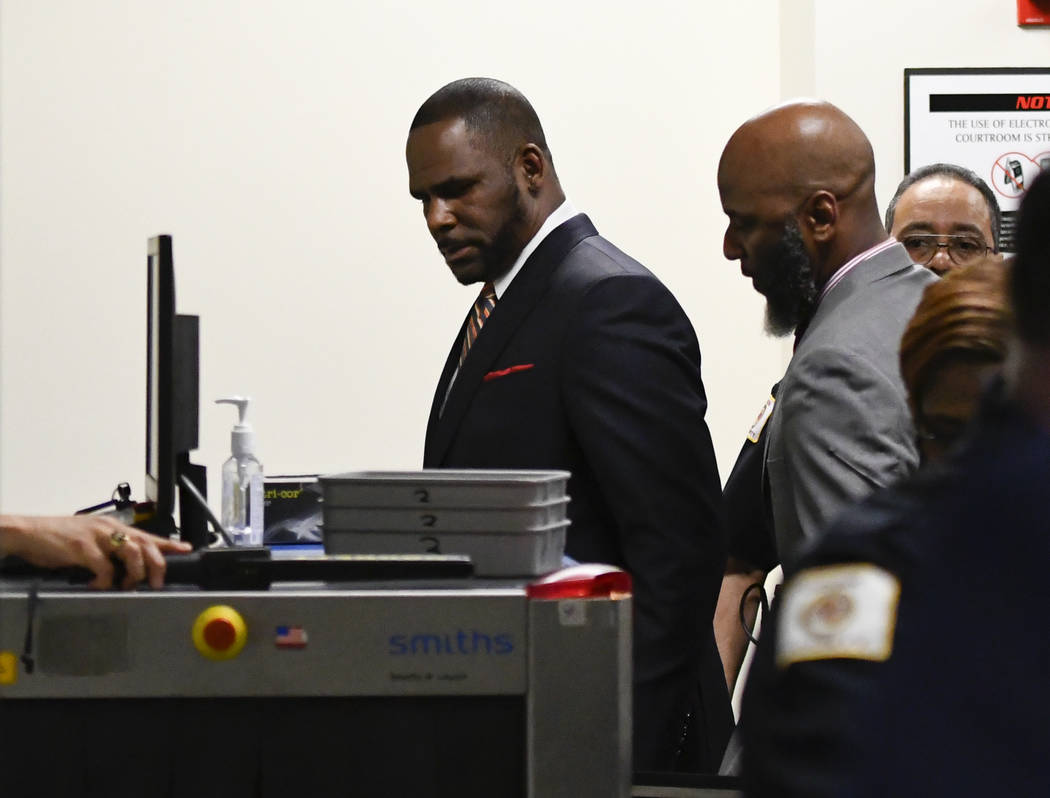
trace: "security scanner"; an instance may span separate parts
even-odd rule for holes
[[[0,580],[0,779],[10,795],[221,797],[254,796],[531,796],[537,798],[630,795],[631,661],[629,576],[608,566],[579,566],[526,582],[453,578],[315,583],[276,582],[267,590],[205,590],[172,584],[162,591],[100,592],[22,577]]]
[[[188,459],[198,443],[198,327],[196,318],[176,315],[171,238],[159,235],[148,243],[145,530],[192,542],[194,554],[169,556],[165,588],[132,592],[86,590],[87,574],[0,570],[0,793],[12,796],[215,798],[288,798],[292,796],[540,798],[625,797],[631,794],[632,597],[629,574],[603,564],[563,567],[567,473],[424,475],[433,485],[386,472],[346,473],[328,481],[326,549],[310,555],[265,548],[221,548],[221,525],[208,508],[204,468]]]

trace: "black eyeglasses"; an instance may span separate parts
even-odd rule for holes
[[[981,237],[970,235],[913,234],[902,237],[900,241],[914,262],[921,265],[928,265],[940,249],[945,248],[950,259],[957,265],[962,266],[976,261],[992,250]]]

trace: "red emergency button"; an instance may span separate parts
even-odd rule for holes
[[[222,651],[226,651],[235,643],[237,634],[234,624],[225,618],[216,618],[206,623],[203,632],[204,640],[211,648]]]
[[[215,605],[207,609],[198,616],[193,626],[192,635],[195,646],[202,655],[210,659],[219,660],[230,659],[237,656],[244,647],[247,637],[247,627],[242,616],[232,607],[225,605]]]

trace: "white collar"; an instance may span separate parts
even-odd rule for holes
[[[578,213],[569,201],[565,200],[562,204],[549,215],[536,233],[525,246],[508,272],[501,277],[492,281],[497,300],[503,295],[528,258],[542,242],[553,230]]]

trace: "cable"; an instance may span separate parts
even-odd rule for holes
[[[768,614],[769,609],[767,596],[762,582],[755,582],[748,586],[742,594],[739,606],[739,618],[741,626],[745,634],[751,643],[758,645],[758,640],[752,633],[748,626],[745,615],[745,611],[748,598],[752,591],[758,589],[760,606],[763,617]]]
[[[191,480],[183,473],[179,478],[182,486],[186,488],[204,511],[213,526],[220,534],[227,546],[232,547],[235,545],[232,538],[212,511],[205,500]]]

